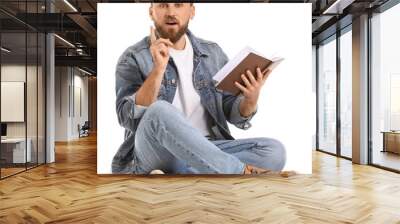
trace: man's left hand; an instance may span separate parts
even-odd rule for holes
[[[241,77],[244,83],[244,85],[240,84],[239,82],[235,82],[236,87],[238,87],[241,91],[244,97],[240,104],[240,112],[243,117],[247,117],[249,116],[256,110],[258,98],[260,94],[260,91],[271,71],[272,70],[268,70],[263,73],[265,74],[262,73],[259,67],[256,70],[257,73],[256,77],[252,74],[250,70],[246,70],[246,74],[242,74]]]

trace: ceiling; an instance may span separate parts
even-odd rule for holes
[[[135,1],[123,0],[121,1],[113,0],[48,0],[47,10],[45,0],[20,1],[16,0],[1,0],[0,5],[0,19],[2,31],[6,33],[8,32],[14,34],[8,34],[4,37],[10,39],[6,42],[14,42],[14,47],[23,46],[25,39],[18,33],[27,29],[42,32],[55,32],[60,38],[55,38],[56,50],[56,65],[66,65],[83,67],[96,73],[96,68],[97,46],[96,40],[97,36],[97,3],[114,2],[139,2]],[[292,0],[288,1],[280,0],[253,0],[252,2],[287,3],[312,3],[312,35],[314,44],[320,41],[335,32],[338,26],[338,21],[341,20],[340,26],[346,26],[346,20],[351,24],[351,17],[366,11],[377,7],[388,0]],[[65,40],[72,44],[67,43],[61,39]],[[202,2],[213,2],[211,0]],[[28,52],[32,51],[28,47]],[[52,13],[49,12],[52,7]]]

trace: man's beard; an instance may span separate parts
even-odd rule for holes
[[[172,43],[176,43],[186,32],[188,28],[188,23],[187,23],[180,27],[176,33],[174,34],[172,30],[165,30],[160,26],[158,26],[155,22],[154,26],[155,25],[156,30],[160,36],[162,38],[169,39]]]

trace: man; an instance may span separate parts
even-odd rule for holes
[[[132,173],[139,174],[160,173],[183,174],[239,174],[262,173],[271,170],[279,171],[283,169],[286,159],[285,147],[278,141],[270,138],[233,139],[228,128],[227,121],[242,129],[247,129],[251,126],[249,122],[256,112],[258,97],[269,73],[262,74],[259,68],[255,74],[249,71],[241,75],[245,85],[235,84],[242,91],[238,97],[216,90],[212,77],[228,62],[228,58],[219,46],[215,43],[195,37],[188,29],[189,21],[195,16],[195,6],[191,3],[152,3],[149,9],[150,16],[154,23],[155,29],[151,28],[150,35],[126,50],[119,59],[116,71],[116,107],[120,125],[126,129],[125,140],[114,157],[112,165],[112,173]]]

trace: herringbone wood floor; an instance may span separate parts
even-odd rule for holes
[[[368,166],[351,165],[351,162],[318,152],[313,152],[313,175],[298,175],[287,178],[274,175],[253,177],[248,176],[208,177],[176,177],[100,176],[96,175],[96,137],[91,137],[66,144],[57,144],[56,151],[57,163],[40,167],[7,179],[0,181],[0,223],[178,223],[386,223],[400,223],[400,175]]]

